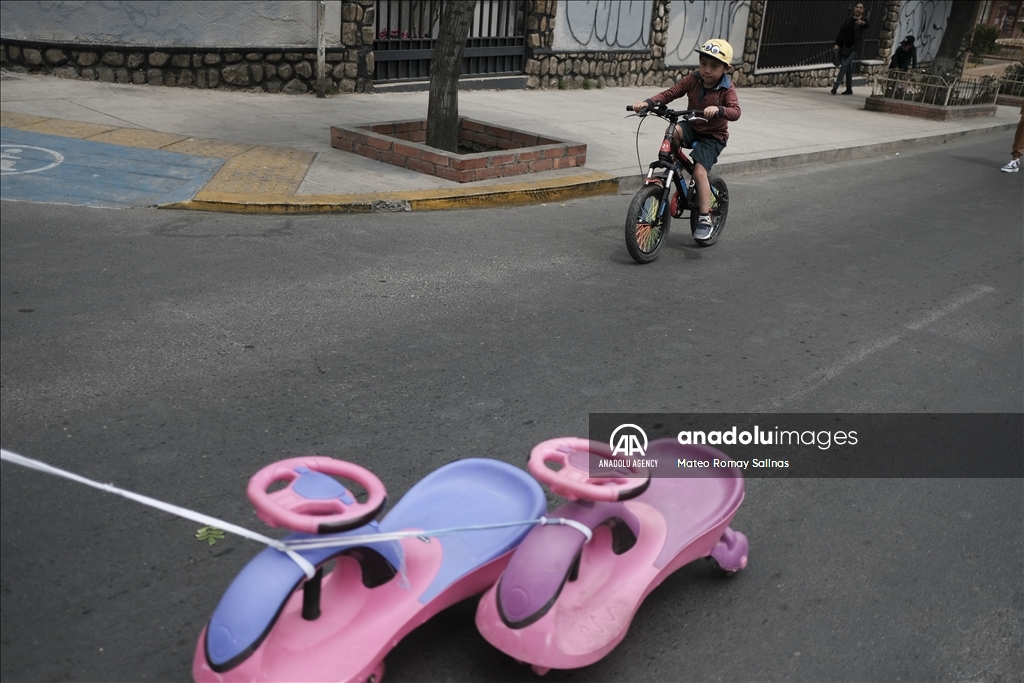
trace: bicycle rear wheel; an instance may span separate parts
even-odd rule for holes
[[[716,242],[725,226],[728,213],[729,198],[727,185],[722,178],[712,175],[708,180],[713,189],[711,201],[711,216],[713,227],[711,235],[706,239],[698,239],[694,238],[699,246],[711,246]],[[695,209],[690,210],[691,233],[696,229],[699,212]]]
[[[670,212],[667,207],[664,211],[660,211],[660,203],[663,189],[660,185],[650,184],[640,189],[633,198],[629,207],[625,224],[625,241],[630,256],[637,262],[643,264],[655,260],[668,234],[671,220]]]

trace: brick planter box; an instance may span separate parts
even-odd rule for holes
[[[934,120],[943,121],[992,116],[996,114],[998,107],[994,104],[959,106],[940,106],[909,102],[876,96],[869,96],[865,102],[865,110],[920,117]]]
[[[466,118],[459,118],[459,140],[497,148],[497,150],[465,154],[455,154],[425,145],[427,120],[412,120],[388,122],[357,127],[331,126],[331,146],[376,160],[461,183],[549,170],[583,166],[586,159],[586,144],[551,139],[532,133],[481,122]]]
[[[1003,94],[999,94],[996,102],[998,105],[1014,107],[1016,108],[1024,106],[1024,97],[1020,96],[1015,96]]]

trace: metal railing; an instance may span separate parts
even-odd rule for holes
[[[890,69],[872,78],[872,94],[884,98],[908,102],[940,106],[963,106],[987,104],[994,104],[999,93],[999,79],[992,77],[970,77],[946,78],[917,71],[902,71]]]
[[[431,62],[436,41],[441,5],[440,0],[376,0],[374,40],[375,81],[413,80],[429,78]],[[525,39],[524,32],[526,3],[521,0],[478,0],[464,54],[461,75],[522,73],[525,59]]]
[[[756,60],[756,70],[808,67],[812,66],[831,67],[836,34],[850,14],[854,3],[847,0],[768,0],[765,5],[765,12]],[[857,49],[860,61],[878,59],[879,39],[886,10],[886,0],[865,0],[864,4],[869,24]]]
[[[999,94],[1016,97],[1020,97],[1024,96],[1024,72],[1017,72],[1013,73],[1005,73],[999,80]]]

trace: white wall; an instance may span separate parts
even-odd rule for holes
[[[667,66],[697,66],[700,60],[694,50],[709,38],[725,38],[734,50],[733,64],[742,64],[750,0],[674,0],[671,5],[669,26],[667,36],[665,62]]]
[[[316,0],[268,1],[172,1],[162,0],[109,2],[87,1],[6,1],[0,1],[0,36],[5,39],[48,42],[150,47],[240,48],[251,47],[316,47]],[[325,35],[328,46],[340,45],[341,1],[334,0],[326,3]]]
[[[945,31],[952,6],[952,0],[906,0],[901,5],[899,19],[893,46],[894,51],[906,35],[914,35],[919,62],[933,60]]]
[[[566,52],[585,51],[649,50],[653,5],[653,0],[558,0],[553,37],[553,49]]]

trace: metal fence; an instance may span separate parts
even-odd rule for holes
[[[999,94],[1016,97],[1020,97],[1024,96],[1024,70],[1012,72],[1008,70],[999,80]]]
[[[798,67],[831,67],[836,36],[845,20],[852,15],[853,2],[846,0],[766,0],[755,70],[780,69]],[[879,39],[886,8],[886,0],[865,0],[865,16],[869,25],[865,31],[862,43],[858,47],[859,61],[878,59]]]
[[[940,106],[960,106],[990,104],[995,103],[1000,89],[1000,79],[993,77],[974,77],[946,78],[917,71],[902,71],[890,69],[872,79],[872,95],[900,101]]]
[[[414,80],[428,79],[435,46],[442,2],[438,0],[377,0],[375,14],[375,40],[373,46],[375,62],[374,80],[379,81]],[[504,74],[518,74],[523,72],[525,56],[525,41],[524,32],[526,5],[525,0],[478,0],[463,58],[462,75]]]

